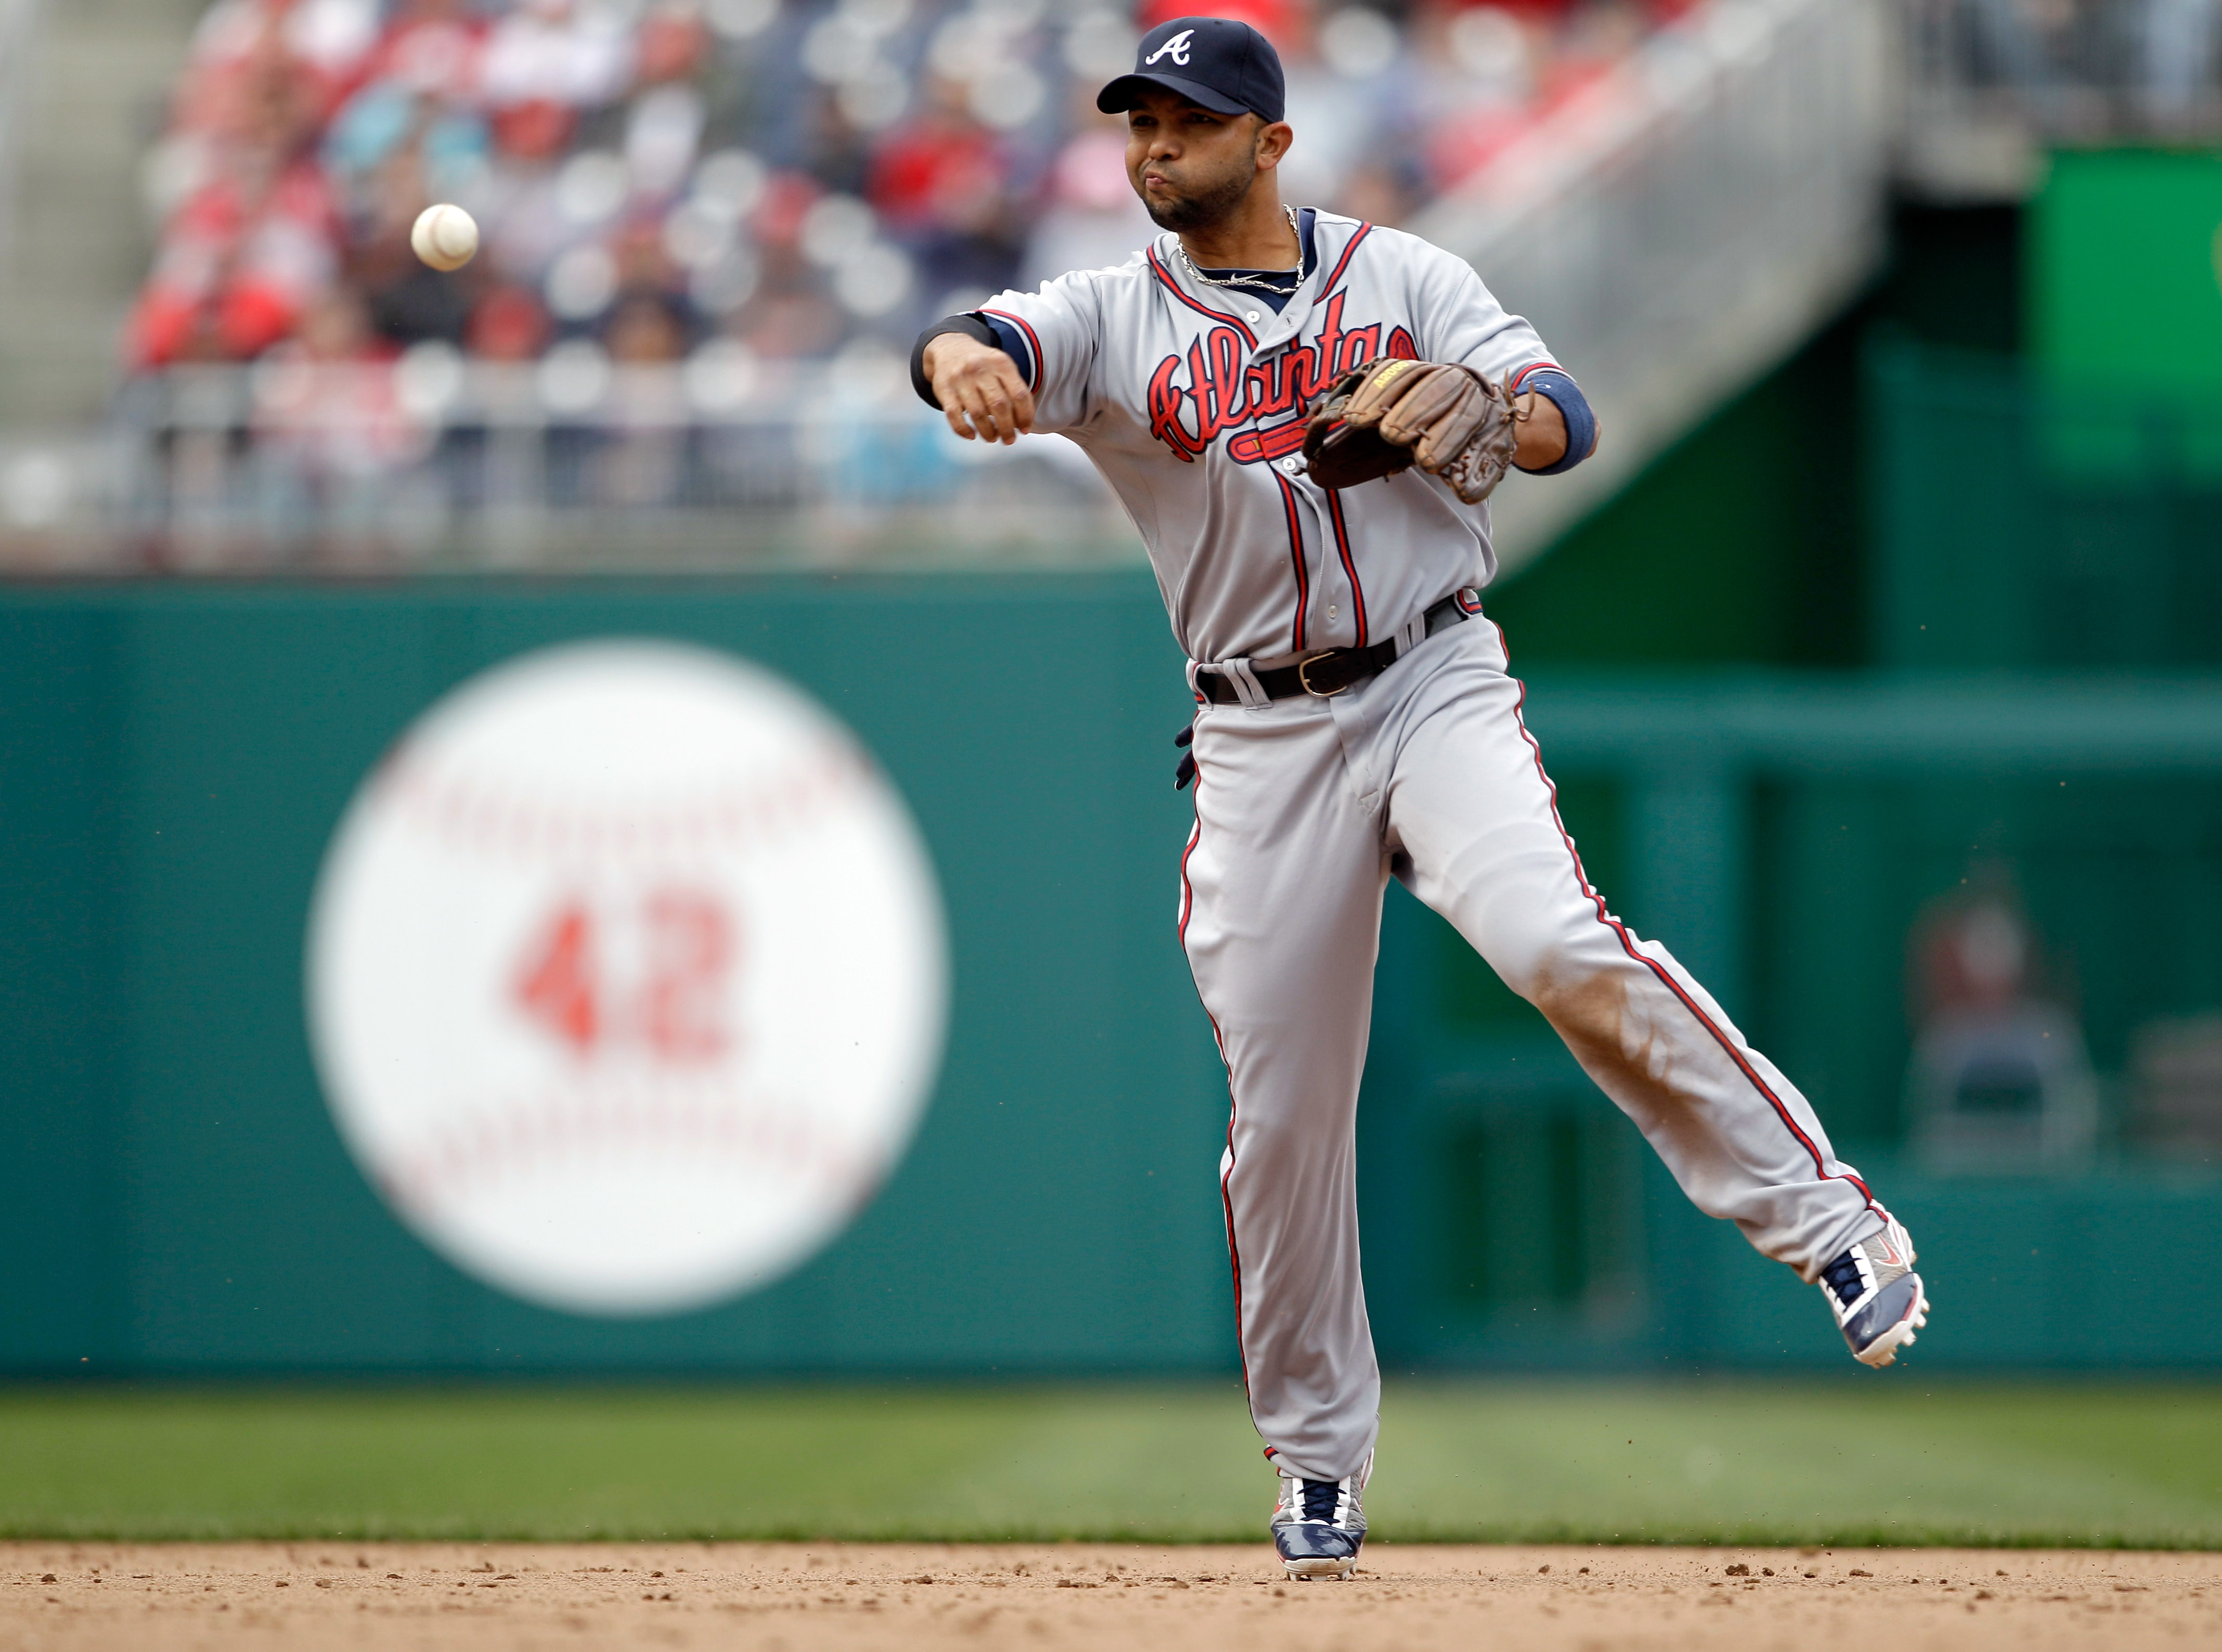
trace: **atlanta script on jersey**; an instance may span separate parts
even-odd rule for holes
[[[1412,471],[1342,492],[1320,488],[1303,475],[1301,452],[1308,405],[1346,369],[1385,355],[1467,365],[1497,380],[1554,366],[1533,327],[1502,307],[1468,265],[1414,236],[1334,215],[1312,214],[1315,267],[1278,315],[1253,295],[1194,280],[1170,231],[1118,268],[1066,274],[1029,294],[1006,292],[981,307],[1022,332],[1033,359],[1021,363],[1036,399],[1036,430],[1066,434],[1083,448],[1120,498],[1146,543],[1178,642],[1195,662],[1270,661],[1309,650],[1365,645],[1396,633],[1449,590],[1485,585],[1495,572],[1486,506],[1466,506],[1440,481]]]

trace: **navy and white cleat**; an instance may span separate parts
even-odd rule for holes
[[[1354,1573],[1366,1529],[1360,1497],[1373,1463],[1371,1454],[1356,1473],[1340,1480],[1309,1480],[1283,1472],[1281,1496],[1271,1519],[1271,1530],[1277,1553],[1290,1579],[1301,1581],[1326,1578],[1348,1580]]]
[[[1930,1304],[1921,1277],[1912,1270],[1916,1254],[1905,1228],[1892,1217],[1884,1230],[1853,1246],[1822,1269],[1820,1285],[1855,1360],[1878,1369],[1893,1363],[1898,1348],[1914,1343],[1916,1330],[1925,1325]]]

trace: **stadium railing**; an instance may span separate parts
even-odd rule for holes
[[[643,568],[868,562],[1098,562],[1139,556],[1131,529],[1076,449],[1045,437],[1008,449],[961,442],[914,398],[901,361],[879,352],[837,366],[760,361],[714,346],[682,364],[613,364],[591,348],[523,364],[474,363],[436,344],[388,361],[179,367],[133,382],[107,430],[76,442],[0,441],[0,556],[19,571],[159,570],[198,573],[536,565]]]

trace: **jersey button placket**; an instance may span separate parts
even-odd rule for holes
[[[1302,541],[1309,537],[1325,548],[1325,526],[1303,489],[1290,488],[1290,492],[1303,515],[1310,518],[1312,533],[1306,537],[1299,529],[1299,541],[1296,554],[1309,558]],[[1301,478],[1306,464],[1300,454],[1291,454],[1271,462],[1271,467],[1290,480]],[[1265,425],[1256,409],[1248,409],[1246,426],[1254,439],[1263,443]],[[1252,352],[1250,359],[1252,363],[1277,348],[1276,344],[1262,342]],[[1315,607],[1320,599],[1318,586],[1314,583],[1306,595],[1305,609]],[[1312,629],[1312,614],[1308,611],[1300,617],[1303,632],[1308,636]],[[1320,567],[1323,577],[1325,563],[1323,553]]]

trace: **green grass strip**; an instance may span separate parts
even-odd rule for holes
[[[115,1389],[0,1391],[0,1536],[71,1539],[686,1539],[1261,1541],[1273,1485],[1233,1385],[1121,1386],[603,1389]],[[1392,1383],[1369,1511],[1380,1540],[2222,1547],[2222,1387],[1947,1384],[1888,1372],[1865,1382],[1657,1385],[1569,1383]]]

